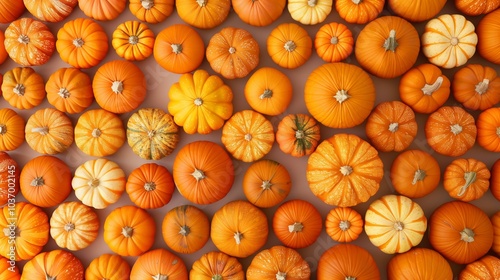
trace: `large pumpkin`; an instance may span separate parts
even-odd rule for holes
[[[161,248],[157,249],[151,250],[138,257],[132,267],[130,274],[130,279],[159,279],[188,280],[188,270],[183,260],[166,249]]]
[[[348,244],[337,244],[325,251],[320,257],[317,266],[317,279],[320,280],[343,279],[348,280],[352,279],[375,280],[380,280],[380,271],[371,253],[365,249],[356,245]]]
[[[414,280],[418,279],[422,280],[427,279],[433,279],[450,280],[454,279],[451,267],[447,260],[437,252],[428,248],[414,248],[402,254],[398,254],[391,258],[387,265],[387,274],[388,280]]]
[[[134,169],[128,176],[125,189],[131,201],[142,209],[153,209],[162,207],[169,203],[171,199],[175,189],[173,178],[171,174],[166,167],[155,163],[146,163]]]
[[[295,23],[282,23],[273,29],[268,36],[266,44],[268,54],[275,63],[281,67],[288,69],[294,69],[300,67],[308,61],[312,53],[313,42],[312,39],[303,27]]]
[[[67,18],[71,14],[78,3],[78,0],[23,0],[24,5],[29,12],[38,19],[42,21],[49,22],[60,22]]]
[[[500,64],[500,33],[496,31],[498,31],[500,27],[500,9],[498,9],[481,18],[477,26],[477,31],[478,41],[477,50],[481,57],[482,57],[488,61],[496,64]]]
[[[86,73],[76,68],[60,68],[52,73],[49,77],[45,85],[45,90],[47,94],[47,99],[50,104],[60,111],[71,114],[81,113],[91,105],[94,100],[94,96],[92,88],[92,82],[90,76]]]
[[[98,257],[93,259],[87,267],[85,271],[85,280],[100,280],[104,279],[123,280],[129,280],[131,268],[127,261],[122,257],[116,254],[110,254],[106,253],[101,255]]]
[[[30,116],[26,123],[25,130],[25,136],[27,144],[35,151],[42,154],[56,154],[64,152],[74,143],[74,131],[72,121],[65,113],[53,108],[44,108],[38,110]]]
[[[17,195],[20,189],[19,182],[21,170],[19,165],[7,152],[0,151],[0,207],[10,202],[15,202]]]
[[[498,77],[495,69],[491,67],[478,64],[469,64],[459,69],[455,74],[454,73],[452,84],[454,98],[463,105],[466,109],[478,110],[482,111],[491,108],[500,102],[500,95],[496,94],[495,93],[500,91],[500,77]]]
[[[71,280],[84,280],[84,267],[80,259],[72,253],[65,250],[56,249],[51,251],[46,251],[39,254],[24,265],[21,280],[46,279]]]
[[[4,73],[1,85],[1,90],[4,98],[11,106],[22,110],[26,110],[34,108],[40,105],[43,101],[46,95],[44,88],[45,84],[44,80],[41,74],[37,72],[31,67],[16,67],[9,70]]]
[[[455,0],[454,3],[456,8],[463,14],[469,16],[478,16],[487,14],[496,10],[500,5],[500,1],[496,0],[485,0],[481,1],[469,0]]]
[[[446,4],[446,0],[427,0],[417,1],[395,0],[388,0],[387,3],[389,8],[397,15],[409,21],[414,22],[420,22],[428,20],[432,18],[438,14],[442,10]]]
[[[260,27],[269,25],[277,20],[282,14],[286,5],[287,1],[285,0],[261,0],[257,1],[239,0],[232,0],[231,2],[233,10],[243,22],[250,25]]]
[[[175,7],[174,0],[129,0],[129,10],[138,20],[149,23],[154,24],[162,22],[168,18],[173,12]]]
[[[211,251],[204,254],[198,259],[194,262],[190,271],[189,276],[191,280],[214,279],[245,280],[245,272],[242,265],[237,258],[228,255],[222,252],[216,251]]]
[[[302,280],[310,279],[311,273],[311,269],[308,263],[303,258],[297,250],[283,246],[278,245],[261,251],[254,256],[246,272],[246,279],[250,280],[273,279],[287,279]]]
[[[25,139],[25,122],[23,118],[15,111],[8,108],[4,108],[0,110],[0,151],[10,151],[14,150],[18,148],[24,143]]]
[[[488,151],[492,152],[496,152],[500,151],[500,108],[496,107],[492,107],[481,112],[477,118],[476,122],[477,130],[477,141],[478,145]]]
[[[88,17],[96,20],[103,21],[110,21],[117,18],[121,13],[125,10],[127,1],[125,0],[116,0],[112,1],[104,0],[88,0],[84,1],[78,1],[79,7],[82,12]]]
[[[112,34],[112,45],[118,56],[130,61],[141,61],[147,58],[153,54],[153,49],[155,40],[155,36],[152,30],[144,23],[137,21],[125,21],[116,27]]]
[[[197,28],[204,29],[210,29],[220,25],[225,21],[229,14],[231,9],[231,0],[219,0],[215,1],[211,0],[200,0],[196,1],[188,0],[176,0],[175,3],[176,10],[180,18],[185,22]]]

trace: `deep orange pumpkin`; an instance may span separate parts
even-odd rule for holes
[[[458,280],[493,280],[500,279],[500,270],[498,269],[500,266],[500,259],[491,255],[487,255],[474,262],[470,263],[460,272]]]
[[[500,95],[495,94],[500,91],[500,78],[494,68],[477,64],[468,64],[461,68],[454,74],[452,83],[453,95],[456,100],[462,104],[465,108],[475,110],[480,110],[482,111],[491,108],[500,102]]]
[[[348,244],[338,244],[326,250],[319,259],[317,270],[317,279],[320,280],[343,279],[353,279],[376,280],[380,280],[380,271],[372,255],[365,249],[356,245]]]
[[[496,107],[493,107],[481,112],[477,118],[476,122],[477,130],[477,141],[478,145],[488,151],[493,152],[500,152],[500,108]]]
[[[9,23],[17,19],[22,15],[25,10],[25,6],[23,1],[1,1],[0,4],[0,23]]]
[[[497,159],[491,167],[490,188],[492,194],[496,199],[500,201],[500,159]]]
[[[450,265],[446,259],[437,252],[431,249],[425,248],[413,248],[411,250],[401,254],[396,255],[389,260],[387,267],[387,272],[388,280],[401,280],[430,279],[453,280],[453,272]]]
[[[92,88],[92,82],[90,76],[86,73],[76,68],[60,68],[50,75],[45,85],[45,90],[47,94],[47,99],[50,104],[60,111],[72,114],[81,113],[91,105],[94,99],[94,96]]]
[[[84,280],[84,267],[80,259],[71,252],[59,249],[55,249],[55,250],[43,252],[39,254],[24,265],[21,280],[46,279],[71,280]]]
[[[233,10],[243,22],[253,26],[259,26],[257,27],[267,26],[276,21],[282,14],[286,5],[286,0],[261,0],[257,1],[251,0],[232,0],[231,2]]]
[[[314,39],[314,46],[319,57],[326,62],[339,62],[346,59],[352,54],[354,47],[354,39],[351,29],[342,23],[332,22],[323,25],[317,32]]]
[[[146,209],[151,209],[163,207],[170,202],[175,189],[173,178],[171,174],[166,167],[155,163],[145,163],[132,171],[128,176],[126,186],[126,191],[131,201],[141,208]]]
[[[336,207],[329,211],[327,215],[325,224],[326,232],[334,241],[339,242],[351,242],[357,239],[363,231],[363,226],[364,222],[362,217],[357,211],[352,208],[346,207]]]
[[[85,271],[85,280],[100,280],[104,279],[123,280],[130,280],[130,272],[131,268],[127,261],[122,257],[116,254],[110,254],[106,253],[101,255],[98,257],[93,259],[87,267]]]
[[[188,280],[188,270],[183,260],[174,254],[165,249],[161,248],[157,249],[151,250],[139,256],[132,267],[130,274],[130,279],[161,279]]]
[[[493,243],[492,248],[493,251],[500,255],[500,211],[497,211],[496,213],[491,216],[491,219],[490,217],[493,227],[494,235],[494,239]]]
[[[460,158],[452,161],[446,168],[443,175],[443,184],[444,188],[452,198],[467,202],[481,198],[489,188],[490,172],[487,166],[483,161],[473,158]]]

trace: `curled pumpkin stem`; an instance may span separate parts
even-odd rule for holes
[[[473,171],[469,171],[471,172],[465,172],[464,174],[465,184],[460,188],[458,193],[457,194],[458,197],[464,195],[468,188],[476,181],[477,177],[477,173]]]
[[[489,80],[485,78],[483,81],[479,82],[475,87],[475,92],[481,95],[487,92],[489,87]]]
[[[396,39],[396,32],[393,28],[389,33],[389,37],[385,40],[383,47],[384,47],[385,51],[390,51],[395,52],[396,48],[398,47],[398,43]]]
[[[429,96],[431,95],[440,88],[443,82],[443,77],[441,76],[439,76],[433,84],[425,84],[423,88],[421,89],[424,95],[428,95]]]

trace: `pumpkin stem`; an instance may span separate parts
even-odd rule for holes
[[[100,129],[98,128],[94,128],[91,133],[92,137],[96,138],[101,136],[102,133]]]
[[[99,179],[95,178],[92,179],[88,181],[88,186],[92,187],[94,188],[99,186],[100,184],[100,183]]]
[[[304,227],[302,223],[300,222],[296,222],[293,224],[288,226],[289,233],[290,232],[300,232],[302,231]]]
[[[0,124],[0,135],[2,135],[6,133],[7,131],[7,126],[4,124]]]
[[[316,6],[317,2],[317,0],[308,0],[308,6],[312,7]]]
[[[196,179],[197,183],[198,182],[203,179],[207,177],[206,176],[202,170],[196,169],[195,170],[193,173],[190,174]]]
[[[3,230],[4,236],[8,237],[11,236],[12,230],[12,228],[6,227]],[[16,225],[14,229],[15,235],[15,237],[19,237],[20,235],[20,231],[18,227]]]
[[[44,276],[46,276],[45,280],[56,280],[57,276],[51,276],[47,274]]]
[[[361,0],[353,0],[351,1],[355,4],[359,4],[363,1]]]
[[[199,97],[194,100],[194,104],[197,106],[201,106],[203,103],[203,99]]]
[[[244,139],[247,141],[251,141],[252,139],[252,135],[250,133],[246,133],[248,134],[245,134]]]
[[[232,45],[229,49],[229,53],[232,54],[233,54],[237,51],[236,50]]]
[[[463,128],[458,124],[453,124],[455,125],[451,125],[450,128],[451,132],[455,135],[457,135],[461,133]]]
[[[342,220],[341,222],[340,220],[339,227],[342,231],[346,231],[350,228],[351,224],[348,220]]]
[[[342,175],[346,176],[350,175],[353,171],[353,168],[350,166],[344,165],[346,166],[341,166],[340,169],[340,173],[341,171]]]
[[[460,40],[456,37],[452,37],[450,41],[450,43],[453,47],[454,46],[458,45],[459,41]]]
[[[352,276],[346,276],[344,280],[356,280],[356,277]]]
[[[489,80],[485,78],[483,81],[479,82],[475,87],[475,91],[479,94],[481,95],[488,91],[489,84]]]
[[[26,35],[25,34],[21,34],[20,36],[19,34],[18,41],[19,43],[27,45],[25,44],[28,44],[30,42],[30,38]]]
[[[149,130],[147,133],[147,135],[150,139],[154,137],[156,133],[155,130]]]
[[[14,88],[13,87],[13,92],[19,96],[23,96],[25,93],[25,86],[22,84],[16,84]]]
[[[350,96],[346,90],[342,89],[342,90],[337,91],[334,97],[337,101],[338,102],[341,104],[345,101],[349,99],[350,97]]]
[[[399,124],[395,122],[394,123],[390,123],[388,129],[390,132],[394,133],[398,130],[399,126]]]
[[[173,44],[171,45],[172,49],[172,52],[176,54],[178,54],[182,53],[183,48],[182,45],[183,44]]]
[[[286,272],[282,272],[278,271],[276,274],[276,280],[286,280]]]
[[[153,8],[154,4],[154,0],[141,0],[141,4],[144,9],[148,10],[152,8]]]
[[[121,232],[124,237],[128,238],[132,237],[134,230],[133,228],[128,226],[125,226],[122,228],[122,232]]]
[[[473,242],[475,234],[473,230],[468,228],[465,228],[460,232],[461,240],[462,241],[469,243]]]
[[[459,197],[463,195],[465,195],[464,194],[470,186],[471,185],[475,182],[477,177],[477,173],[473,171],[469,171],[471,172],[465,172],[464,176],[465,182],[465,183],[460,189],[457,195]]]
[[[296,48],[297,46],[294,41],[290,40],[288,41],[284,44],[284,46],[285,50],[289,52],[293,52]]]
[[[130,36],[128,40],[129,44],[134,45],[138,44],[139,40],[139,37],[135,35],[131,35],[133,36]]]
[[[57,94],[62,98],[64,98],[65,99],[70,97],[70,93],[69,90],[63,87],[64,88],[60,88]]]
[[[152,276],[153,280],[168,280],[169,276],[168,275],[164,275],[159,273],[157,274]]]
[[[196,0],[196,1],[200,7],[202,7],[206,6],[207,2],[207,0]]]
[[[415,171],[414,176],[412,181],[412,185],[414,185],[419,181],[423,181],[426,176],[426,172],[424,170],[420,169],[419,169]]]
[[[240,244],[242,239],[243,239],[243,234],[239,232],[235,232],[234,234],[234,238],[237,245],[239,245]]]
[[[271,189],[271,188],[273,184],[268,180],[264,180],[262,183],[261,187],[263,188],[261,189],[267,190]]]
[[[153,182],[146,182],[144,185],[144,189],[149,192],[152,191],[154,191],[156,188],[156,184]]]
[[[79,48],[83,46],[84,44],[84,40],[81,38],[77,38],[72,41],[72,42],[75,47]]]
[[[224,279],[222,275],[218,274],[214,275],[213,274],[211,280],[222,280]]]
[[[330,43],[336,45],[334,44],[338,44],[339,40],[337,36],[332,36],[330,40]]]
[[[441,76],[439,76],[433,84],[425,84],[423,88],[421,89],[424,95],[431,95],[441,87],[443,81],[443,77]]]
[[[260,99],[269,98],[271,98],[273,95],[273,91],[269,89],[265,89],[263,93],[259,96]]]
[[[497,127],[496,130],[496,135],[500,137],[500,127]]]
[[[121,94],[123,92],[124,86],[122,81],[114,81],[112,84],[111,88],[113,92],[117,94]]]
[[[383,47],[384,47],[385,51],[390,51],[395,52],[395,51],[398,46],[398,44],[396,38],[396,32],[393,28],[389,33],[389,37],[385,40]]]
[[[402,231],[404,228],[404,223],[400,221],[398,221],[394,223],[394,229],[396,229],[398,231]]]
[[[72,223],[70,222],[64,225],[64,230],[68,232],[69,232],[75,229],[75,225]]]
[[[49,132],[49,128],[47,127],[34,127],[36,128],[32,128],[31,131],[33,133],[38,133],[42,135],[47,135]]]
[[[187,236],[190,232],[190,228],[186,225],[184,225],[180,227],[179,235],[180,233],[183,236]]]
[[[295,131],[295,138],[299,140],[304,138],[305,136],[305,134],[303,130],[299,130]]]
[[[44,181],[43,177],[37,177],[35,178],[31,181],[30,186],[37,187],[43,186],[44,185]]]

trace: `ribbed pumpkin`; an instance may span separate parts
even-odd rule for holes
[[[94,99],[94,96],[92,88],[92,82],[90,76],[86,73],[76,68],[60,68],[52,73],[49,77],[45,85],[45,90],[47,94],[47,99],[50,104],[60,111],[71,114],[81,113],[91,105]]]
[[[333,0],[289,0],[287,3],[287,8],[289,13],[293,20],[297,21],[305,25],[314,25],[325,21],[328,16],[332,10],[333,6]]]
[[[454,98],[463,105],[466,109],[478,110],[482,111],[491,108],[500,102],[500,95],[496,94],[495,93],[500,91],[500,77],[498,77],[495,69],[490,67],[477,64],[468,64],[461,68],[454,74],[452,84]]]
[[[398,254],[391,258],[387,265],[387,274],[388,280],[414,280],[418,279],[422,280],[427,279],[435,279],[450,280],[454,279],[451,267],[447,260],[437,252],[428,248],[414,248],[402,254]]]
[[[84,280],[84,267],[80,259],[72,253],[65,250],[56,249],[54,250],[42,252],[28,262],[24,265],[21,280],[44,279],[73,280]]]
[[[267,26],[276,21],[282,14],[286,5],[287,1],[285,0],[261,0],[257,1],[239,0],[232,0],[231,2],[233,10],[243,22],[252,26],[259,26],[257,27]]]
[[[490,219],[493,226],[494,235],[494,239],[492,247],[492,250],[498,254],[500,254],[500,211],[498,211],[492,215]]]
[[[9,23],[19,18],[25,11],[25,6],[23,2],[24,1],[2,1],[0,4],[0,23]]]
[[[151,250],[139,256],[132,267],[130,274],[130,279],[171,279],[188,280],[188,272],[185,264],[183,260],[166,249],[161,248],[152,250]]]
[[[4,45],[5,39],[5,35],[4,31],[0,31],[0,65],[4,63],[7,59],[9,56],[5,48],[5,43]],[[0,16],[1,18],[1,14]]]
[[[93,259],[87,267],[85,271],[85,280],[100,280],[104,279],[123,280],[129,280],[131,268],[127,261],[122,257],[116,254],[103,254],[98,257]]]
[[[18,148],[24,143],[25,137],[25,122],[23,118],[15,111],[11,109],[7,108],[2,108],[0,111],[0,151],[10,151],[14,150]]]
[[[350,244],[338,244],[329,248],[320,256],[317,267],[317,280],[344,279],[346,280],[351,279],[380,280],[380,271],[371,253],[362,247]]]
[[[401,17],[409,21],[414,22],[420,22],[428,20],[432,18],[438,14],[442,10],[446,4],[446,0],[430,0],[416,1],[394,0],[388,0],[387,2],[388,6],[392,12]]]
[[[261,251],[254,256],[246,272],[246,279],[250,280],[271,279],[287,279],[302,280],[310,279],[311,273],[311,269],[307,261],[305,261],[298,251],[294,249],[278,245]]]
[[[487,166],[483,161],[473,158],[459,158],[461,159],[456,159],[449,163],[444,171],[443,178],[443,184],[444,188],[452,198],[467,202],[481,198],[489,188],[490,172]]]
[[[197,28],[204,29],[210,29],[220,25],[225,21],[229,14],[231,9],[231,0],[199,0],[195,1],[187,0],[176,0],[175,3],[176,10],[180,18],[185,22]]]
[[[19,270],[18,265],[15,264],[15,261],[12,261],[4,257],[0,256],[0,278],[6,280],[19,280],[21,276],[21,274]]]
[[[481,112],[477,118],[476,122],[477,130],[477,143],[483,148],[488,151],[492,152],[496,152],[500,151],[500,108],[494,107],[485,110]]]
[[[20,187],[19,183],[20,175],[21,170],[19,164],[7,153],[0,150],[0,207],[9,203],[15,202],[16,196],[20,191]]]
[[[173,178],[171,174],[166,167],[155,163],[145,163],[133,170],[128,176],[125,189],[131,201],[142,209],[153,209],[162,207],[169,203],[171,199],[175,189]]]
[[[36,107],[42,103],[46,95],[44,88],[45,84],[43,77],[31,67],[16,67],[9,70],[4,73],[1,85],[1,89],[4,99],[12,106],[18,109],[25,110],[31,109]]]
[[[307,114],[289,114],[280,120],[276,133],[276,141],[278,144],[281,151],[296,157],[300,157],[309,155],[314,152],[319,143],[321,137],[320,130],[320,125],[314,118]]]
[[[364,222],[362,217],[357,211],[352,208],[346,207],[336,207],[329,211],[327,215],[325,224],[326,232],[334,241],[339,242],[351,242],[355,240],[359,237],[363,230],[363,226]]]
[[[204,254],[198,259],[194,262],[191,269],[189,274],[189,278],[194,280],[211,279],[220,279],[241,280],[245,280],[245,272],[241,264],[238,259],[230,256],[222,252],[215,251],[211,251]]]
[[[174,9],[174,0],[129,0],[129,9],[132,14],[139,20],[145,22],[153,24],[159,23],[164,21],[173,13]]]
[[[478,41],[477,50],[481,57],[488,61],[496,64],[500,64],[500,54],[499,50],[500,46],[500,35],[497,31],[500,26],[500,8],[488,14],[481,18],[477,26],[476,32],[478,37]]]
[[[30,116],[26,123],[25,130],[25,136],[27,144],[35,151],[42,154],[58,154],[66,151],[74,141],[74,131],[71,119],[64,113],[54,108],[44,108],[38,110]]]
[[[78,0],[22,0],[28,12],[38,19],[42,21],[55,23],[60,22],[67,18],[71,14],[78,3]]]
[[[469,16],[475,16],[484,15],[494,11],[500,6],[500,1],[496,0],[485,0],[481,1],[467,0],[455,0],[454,3],[456,8],[463,14]]]
[[[295,23],[282,23],[273,29],[267,37],[267,51],[272,60],[281,67],[288,69],[294,69],[300,67],[308,61],[312,53],[313,42],[312,39],[303,27]]]
[[[458,280],[491,280],[500,279],[500,272],[498,268],[500,267],[500,259],[494,256],[490,255],[486,255],[480,259],[471,263],[467,264],[467,266],[460,272]]]
[[[326,62],[339,62],[346,59],[352,54],[354,46],[354,37],[349,27],[341,23],[331,22],[323,25],[316,33],[314,40],[314,47],[319,57]]]
[[[491,167],[490,188],[490,190],[492,194],[496,199],[500,201],[500,159],[497,159],[493,164]]]
[[[355,24],[365,24],[377,18],[382,11],[384,7],[384,0],[337,0],[335,3],[335,7],[340,17],[348,23]]]
[[[112,1],[102,0],[87,0],[85,1],[78,1],[79,7],[82,12],[88,17],[96,20],[103,21],[110,21],[115,19],[125,10],[127,1],[125,0],[116,0]]]
[[[112,34],[112,45],[118,55],[123,58],[130,61],[140,61],[145,59],[152,55],[155,40],[155,36],[152,30],[144,23],[137,21],[125,21],[116,27]]]

